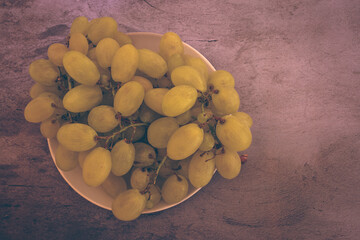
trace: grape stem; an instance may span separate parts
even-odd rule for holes
[[[162,160],[158,166],[156,171],[155,174],[153,182],[154,186],[155,185],[157,178],[159,174],[159,172],[161,168],[164,164],[167,158],[167,154]]]

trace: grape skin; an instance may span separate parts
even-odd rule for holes
[[[214,154],[211,152],[207,152],[198,151],[191,159],[188,168],[189,180],[192,185],[196,188],[198,188],[203,187],[209,183],[212,177],[215,170],[215,163]]]
[[[139,217],[144,209],[145,209],[146,204],[146,200],[145,195],[143,195],[136,189],[130,189],[120,193],[115,199],[112,204],[112,211],[115,217],[123,221],[131,221]]]
[[[162,197],[165,202],[169,204],[173,204],[179,202],[185,198],[188,193],[188,182],[186,178],[180,175],[171,175],[171,176],[167,178],[162,187],[161,192]]]
[[[112,165],[112,169],[111,170],[114,175],[118,176],[122,176],[129,172],[134,162],[135,158],[135,149],[133,144],[132,143],[128,143],[124,140],[121,140],[115,144],[111,152]]]

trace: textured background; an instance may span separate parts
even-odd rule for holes
[[[166,1],[162,0],[126,1],[96,1],[0,0],[1,23],[0,32],[0,102],[1,106],[0,121],[0,239],[293,239],[359,239],[360,231],[360,151],[360,1],[310,0],[275,0],[271,1],[251,0],[216,0]],[[162,33],[169,31],[177,32],[183,40],[199,50],[216,68],[230,71],[236,79],[236,86],[241,98],[241,110],[249,113],[254,119],[252,147],[247,151],[250,160],[245,164],[239,177],[231,181],[222,179],[217,173],[210,184],[189,200],[176,207],[157,214],[145,215],[132,222],[121,222],[115,219],[110,211],[104,210],[88,202],[70,188],[57,171],[51,159],[46,141],[40,134],[38,125],[27,123],[23,118],[23,109],[30,99],[28,92],[33,83],[28,74],[28,65],[35,59],[46,56],[47,47],[53,42],[63,42],[73,19],[82,14],[90,19],[102,16],[112,16],[119,22],[119,29],[125,32],[142,31]]]

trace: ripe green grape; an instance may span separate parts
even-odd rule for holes
[[[59,96],[51,92],[43,92],[37,97],[45,97],[49,98],[53,100],[55,104],[55,109],[54,113],[57,115],[62,115],[66,113],[66,111],[63,106],[63,103]]]
[[[101,101],[103,96],[101,88],[98,86],[93,86],[79,85],[67,92],[63,99],[63,102],[64,108],[71,112],[78,113],[87,111],[100,104]]]
[[[147,200],[146,203],[146,208],[149,209],[153,208],[155,206],[160,202],[161,198],[161,194],[159,189],[156,185],[152,184],[151,184],[149,188],[149,193],[148,191],[145,195]]]
[[[63,66],[63,58],[64,54],[68,51],[68,48],[63,44],[58,43],[54,43],[49,46],[47,53],[49,59],[54,65],[59,66]]]
[[[167,178],[162,187],[161,192],[162,197],[164,201],[168,204],[173,204],[181,201],[187,196],[188,192],[188,182],[186,178],[180,175],[171,175],[171,176]]]
[[[113,198],[116,198],[120,193],[125,191],[127,190],[127,186],[125,181],[123,177],[119,176],[116,176],[111,173],[110,173],[108,177],[106,179],[101,185],[103,189],[107,194]]]
[[[98,148],[93,149],[86,157],[83,164],[82,173],[83,179],[86,184],[90,186],[96,187],[102,184],[106,179],[110,173],[112,165],[110,151],[106,149],[101,147],[96,147]]]
[[[116,118],[116,114],[114,108],[110,106],[105,105],[101,105],[91,109],[88,116],[88,123],[94,130],[98,132],[105,133],[110,131],[114,129],[119,123],[117,119]]]
[[[146,123],[150,123],[157,119],[161,117],[162,116],[152,110],[144,104],[142,104],[139,110],[139,117],[142,122]]]
[[[215,140],[211,133],[210,132],[206,132],[204,135],[204,138],[202,143],[199,148],[199,150],[204,151],[209,151],[213,148],[215,144]]]
[[[158,119],[151,123],[149,127],[148,128],[147,134],[147,138],[149,142],[153,147],[158,148],[166,148],[171,135],[179,128],[179,126],[174,118],[168,117],[164,117]]]
[[[191,66],[179,66],[172,71],[171,75],[171,79],[172,83],[176,86],[183,85],[189,85],[202,92],[205,92],[207,89],[207,84],[206,80],[201,74],[198,70]]]
[[[90,25],[90,24],[87,18],[83,16],[78,16],[80,17],[75,18],[73,22],[72,23],[70,30],[70,35],[74,34],[75,33],[81,33],[85,36],[87,35],[88,29]]]
[[[58,119],[53,117],[50,117],[50,118],[41,122],[40,127],[40,131],[42,135],[46,138],[52,138],[56,137],[57,132],[60,127],[60,123]]]
[[[87,155],[94,149],[90,149],[85,151],[79,152],[78,157],[79,166],[82,168],[83,168],[83,164]]]
[[[167,68],[167,64],[163,58],[157,53],[151,50],[147,49],[143,48],[145,49],[140,49],[138,50],[139,54],[139,60],[138,69],[142,72],[151,77],[154,78],[158,79],[165,75],[168,69]]]
[[[132,41],[130,37],[126,34],[120,31],[118,31],[113,35],[113,39],[115,39],[121,47],[122,46],[128,44],[132,44]]]
[[[172,32],[168,32],[164,34],[163,35],[160,41],[160,47],[159,45],[160,51],[160,55],[167,61],[172,55],[177,53],[182,54],[184,53],[184,47],[182,41],[178,35],[176,33]]]
[[[191,66],[197,70],[202,75],[206,82],[207,82],[208,78],[208,68],[206,64],[201,58],[195,57],[188,55],[184,55],[185,63],[186,65]]]
[[[136,142],[138,143],[134,143],[135,151],[135,157],[134,166],[137,167],[146,167],[152,165],[156,159],[156,153],[154,149],[154,148],[147,144],[142,142]]]
[[[41,122],[47,119],[51,116],[52,116],[55,111],[55,103],[51,98],[47,97],[37,97],[29,102],[25,108],[24,112],[24,116],[25,118],[28,122],[37,123]]]
[[[212,102],[216,112],[217,113],[221,115],[225,115],[229,114],[234,113],[239,109],[240,104],[240,100],[239,96],[237,92],[234,88],[228,87],[224,88],[219,88],[217,94],[213,94],[212,97]]]
[[[210,109],[206,108],[205,108],[203,113],[201,109],[202,108],[199,108],[200,112],[199,114],[198,112],[197,118],[196,116],[198,122],[200,123],[204,123],[208,121],[213,115],[212,111]],[[194,112],[198,110],[196,109],[194,109]]]
[[[158,113],[161,115],[165,115],[164,114],[162,110],[162,105],[164,96],[166,95],[169,90],[170,89],[164,88],[155,88],[146,92],[144,100],[145,103],[149,108]]]
[[[145,91],[143,87],[140,83],[133,81],[124,84],[117,92],[114,98],[114,107],[115,111],[121,113],[122,116],[126,117],[130,116],[136,112],[139,108],[143,101],[145,95]]]
[[[191,110],[189,110],[175,117],[176,121],[179,125],[184,125],[188,123],[192,120]]]
[[[153,86],[151,82],[147,79],[143,77],[139,76],[134,76],[131,80],[131,81],[135,81],[139,83],[144,87],[145,91],[145,93],[149,90],[153,89]]]
[[[39,83],[46,86],[52,86],[56,85],[56,80],[60,73],[58,68],[49,60],[43,59],[39,59],[32,62],[29,67],[29,73],[32,79],[38,83]]]
[[[100,17],[102,18],[98,18],[91,21],[90,24],[88,31],[88,37],[96,46],[100,40],[104,38],[111,37],[117,32],[118,25],[116,21],[113,18],[109,17]]]
[[[120,47],[117,41],[111,38],[105,38],[101,40],[100,40],[97,46],[96,45],[96,50],[95,52],[97,61],[102,68],[108,68],[111,66],[112,60],[115,54],[115,53]]]
[[[81,33],[73,33],[75,34],[71,34],[71,36],[69,40],[69,49],[75,51],[77,51],[84,54],[85,55],[87,55],[89,47],[88,42],[85,36]]]
[[[111,65],[111,73],[112,77],[115,82],[120,82],[124,83],[130,81],[133,77],[138,67],[139,61],[139,54],[137,49],[131,44],[127,44],[117,49],[113,57]]]
[[[30,97],[33,99],[37,97],[42,93],[45,92],[50,92],[60,96],[61,92],[56,85],[52,86],[46,86],[39,83],[35,83],[31,88],[29,94],[30,92]]]
[[[218,171],[221,176],[227,179],[232,179],[239,175],[241,168],[241,160],[237,152],[225,148],[225,152],[215,156],[215,164]]]
[[[203,129],[199,128],[198,124],[191,123],[181,127],[174,132],[170,138],[167,145],[167,153],[168,157],[174,160],[179,160],[184,159],[195,153],[203,141],[204,133]]]
[[[134,162],[135,158],[135,149],[133,144],[132,143],[128,143],[124,140],[121,140],[114,145],[111,152],[112,165],[112,169],[111,170],[114,175],[118,176],[122,176],[129,172]]]
[[[145,195],[143,195],[136,189],[130,189],[120,193],[115,199],[112,204],[112,211],[115,217],[123,221],[131,221],[139,217],[144,209],[145,209],[146,204],[146,200]]]
[[[235,81],[232,75],[228,72],[224,70],[218,70],[211,73],[209,79],[209,86],[211,86],[211,85],[216,89],[227,87],[234,88],[235,84]]]
[[[233,116],[237,117],[237,119],[246,123],[249,127],[250,128],[252,127],[253,123],[253,121],[249,114],[248,114],[244,112],[236,112],[232,114]]]
[[[172,71],[176,68],[180,66],[181,66],[185,65],[185,61],[183,55],[178,53],[176,53],[171,56],[171,58],[170,56],[167,62],[168,68],[168,76],[171,76]]]
[[[57,140],[63,145],[70,150],[80,152],[88,150],[94,147],[97,143],[96,139],[97,135],[96,131],[89,126],[85,124],[77,123],[72,123],[61,126],[57,133]]]
[[[196,101],[197,97],[197,93],[196,89],[191,86],[185,85],[179,85],[181,86],[176,86],[171,89],[164,95],[162,103],[162,110],[165,115],[170,117],[174,117],[179,115],[187,111],[193,107]]]
[[[132,188],[142,191],[146,188],[150,181],[149,172],[144,168],[135,168],[132,172],[130,179],[130,184]]]
[[[215,164],[214,153],[212,152],[206,152],[198,151],[198,152],[194,154],[194,155],[190,161],[188,168],[189,180],[192,185],[196,188],[198,188],[203,187],[209,183],[214,173],[215,169]]]
[[[129,128],[123,132],[124,134],[124,138],[133,142],[137,142],[138,141],[144,137],[146,131],[146,127],[144,126],[139,126],[135,128],[135,131],[133,127]]]
[[[77,167],[78,163],[77,156],[78,158],[78,153],[73,151],[68,150],[67,148],[60,144],[59,144],[57,148],[56,147],[55,158],[55,162],[58,168],[62,170],[63,171],[69,171]]]
[[[177,166],[178,168],[177,173],[183,176],[188,179],[188,170],[190,161],[192,157],[193,156],[189,156],[188,158],[178,161],[175,162],[178,162],[178,166]]]

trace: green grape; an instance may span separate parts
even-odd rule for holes
[[[161,117],[161,115],[152,110],[144,104],[142,104],[139,110],[139,117],[142,122],[146,123],[150,123],[157,119]]]
[[[96,187],[102,184],[106,179],[109,176],[112,166],[111,156],[110,151],[102,147],[98,147],[94,149],[86,156],[86,157],[83,164],[82,173],[83,179],[86,184],[90,186]]]
[[[137,167],[146,167],[152,165],[156,159],[156,154],[154,148],[147,144],[142,142],[136,142],[138,143],[134,143],[135,151],[135,157],[134,166]]]
[[[114,107],[115,111],[121,113],[122,116],[127,117],[132,115],[133,114],[138,110],[142,103],[145,95],[145,91],[143,87],[140,83],[133,81],[124,84],[117,92],[114,98]]]
[[[98,105],[99,105],[102,100],[103,95],[102,94],[101,88],[98,86],[93,86],[79,85],[67,92],[63,99],[63,102],[64,108],[71,112],[78,113],[87,111]]]
[[[229,150],[225,148],[225,152],[215,156],[215,164],[218,171],[221,176],[227,179],[232,179],[239,175],[241,168],[241,160],[237,152]]]
[[[162,166],[159,171],[159,176],[164,177],[162,178],[167,178],[172,175],[174,174],[174,168],[175,170],[177,166],[178,168],[178,163],[179,161],[172,160],[168,158],[167,158],[163,165]],[[160,161],[165,157],[166,153],[166,149],[164,149],[165,155],[162,156],[157,158],[159,163]],[[160,155],[159,153],[158,151],[158,155]],[[160,150],[162,149],[157,149]]]
[[[179,125],[184,125],[190,122],[192,119],[191,111],[189,110],[175,117],[176,121]]]
[[[77,167],[78,163],[77,159],[78,155],[78,153],[73,151],[68,150],[67,148],[60,144],[59,144],[57,148],[56,147],[55,158],[55,162],[57,167],[63,171],[69,171]]]
[[[189,55],[184,55],[184,57],[186,65],[194,67],[195,69],[199,71],[199,73],[203,76],[203,80],[204,78],[207,83],[208,77],[208,68],[206,64],[202,59],[197,57],[193,57]]]
[[[132,41],[130,37],[124,33],[120,31],[118,31],[114,33],[113,38],[113,39],[117,41],[120,46],[122,46],[128,44],[132,44]]]
[[[110,106],[105,105],[101,105],[91,109],[88,116],[88,125],[92,127],[95,131],[99,132],[104,133],[108,132],[114,129],[119,123],[117,119],[116,118],[116,114],[114,109]]]
[[[230,150],[238,152],[239,151],[243,151],[247,149],[251,145],[252,139],[252,135],[248,125],[243,122],[240,122],[236,117],[231,115],[223,116],[224,121],[219,121],[216,126],[216,135],[224,146]]]
[[[111,73],[112,77],[115,82],[120,82],[124,83],[130,81],[133,77],[138,67],[139,61],[139,54],[137,49],[131,44],[126,44],[118,49],[113,57],[111,65]]]
[[[178,168],[177,173],[183,176],[188,179],[188,170],[190,161],[192,157],[193,156],[189,156],[188,158],[178,161],[175,162],[178,162]]]
[[[88,150],[92,148],[97,144],[97,140],[96,139],[97,135],[96,131],[89,126],[85,124],[77,123],[72,123],[61,126],[57,133],[57,139],[59,143],[63,145],[70,150],[80,152]]]
[[[50,62],[50,60],[43,59],[39,59],[32,62],[29,67],[29,73],[32,79],[36,82],[46,86],[52,86],[56,85],[56,80],[60,73],[58,68],[54,64]]]
[[[144,137],[146,131],[146,127],[144,126],[139,126],[135,128],[135,131],[133,127],[129,128],[123,132],[124,134],[124,138],[133,141],[131,142],[135,142],[138,141]]]
[[[164,34],[163,35],[160,41],[160,45],[159,47],[160,51],[160,55],[167,61],[172,55],[177,53],[182,54],[184,53],[184,47],[182,42],[180,38],[176,33],[172,32],[168,32]]]
[[[63,64],[63,58],[64,54],[68,51],[68,49],[64,44],[58,43],[54,43],[49,46],[47,53],[49,60],[56,66],[62,66]]]
[[[88,37],[92,42],[93,44],[97,45],[100,40],[104,38],[111,37],[117,32],[118,23],[112,18],[110,17],[100,17],[102,18],[98,18],[91,21],[90,24],[88,31]]]
[[[88,29],[90,25],[90,24],[87,18],[83,16],[81,16],[76,18],[75,18],[73,22],[72,23],[70,30],[70,35],[74,34],[75,33],[80,33],[84,35],[85,37],[87,34]]]
[[[37,97],[46,97],[52,99],[54,102],[56,107],[54,113],[57,115],[62,115],[66,113],[66,111],[63,106],[63,104],[61,98],[57,95],[51,92],[43,92]]]
[[[57,132],[60,127],[60,123],[59,120],[53,117],[50,117],[50,118],[41,122],[40,127],[40,131],[42,135],[46,138],[52,138],[56,137]]]
[[[89,47],[88,41],[87,40],[85,36],[81,33],[73,33],[70,38],[69,41],[69,49],[73,51],[77,51],[85,55],[87,55]]]
[[[181,66],[185,65],[185,61],[183,55],[178,53],[175,53],[169,58],[167,62],[168,68],[168,76],[171,76],[172,71],[176,68],[180,66]]]
[[[112,204],[112,211],[115,217],[123,221],[131,221],[139,217],[144,209],[145,209],[146,204],[146,200],[145,195],[143,195],[136,189],[130,189],[120,193],[115,199]]]
[[[172,87],[173,87],[173,85],[171,81],[166,77],[165,76],[159,79],[158,78],[156,82],[156,86],[158,86],[160,88],[168,88],[168,89]]]
[[[111,151],[112,167],[111,171],[114,175],[118,176],[122,176],[129,172],[134,162],[135,158],[135,149],[133,144],[132,143],[128,143],[124,140],[121,140],[114,145]]]
[[[253,120],[252,119],[247,113],[243,112],[236,112],[232,114],[233,116],[237,117],[238,120],[243,121],[250,127],[248,128],[251,128],[253,124]]]
[[[198,188],[203,187],[209,183],[214,173],[215,169],[215,164],[214,153],[212,152],[206,152],[198,151],[192,158],[190,161],[188,168],[189,182],[196,188]]]
[[[215,90],[216,89],[227,87],[229,87],[234,88],[235,84],[235,81],[232,75],[228,72],[224,70],[218,70],[211,73],[209,79],[209,86],[213,86]]]
[[[200,111],[201,111],[197,116],[197,118],[196,116],[198,122],[200,123],[204,123],[208,121],[213,115],[212,111],[209,109],[205,108],[203,113],[200,107]],[[196,111],[195,109],[194,112]]]
[[[74,80],[82,84],[92,86],[96,84],[100,78],[100,74],[97,67],[96,66],[87,56],[77,51],[69,51],[64,55],[63,60],[63,64],[66,71]]]
[[[181,127],[174,132],[170,138],[167,145],[167,153],[168,157],[174,160],[181,160],[186,158],[195,153],[203,141],[204,133],[203,129],[199,128],[198,124],[191,123]]]
[[[179,115],[187,111],[193,107],[197,99],[197,93],[196,89],[191,86],[185,85],[179,85],[181,86],[176,86],[171,89],[164,95],[162,103],[162,110],[165,116],[174,117]]]
[[[97,61],[102,68],[108,68],[111,66],[112,60],[115,54],[115,53],[120,47],[117,41],[111,38],[105,38],[101,40],[100,40],[97,46],[96,45],[96,50],[95,52]]]
[[[101,185],[103,189],[107,194],[113,198],[115,198],[122,192],[126,191],[127,189],[127,185],[123,177],[119,176],[116,176],[111,173],[110,173],[106,180],[101,184]]]
[[[171,176],[167,178],[162,187],[161,192],[162,197],[164,201],[168,204],[173,204],[181,201],[187,196],[188,192],[188,182],[186,178],[180,175],[171,175]]]
[[[179,66],[172,71],[171,75],[171,79],[172,83],[176,86],[183,85],[189,85],[202,92],[205,92],[207,89],[207,84],[206,79],[202,76],[198,70],[191,66]]]
[[[204,134],[204,139],[201,145],[200,144],[199,150],[204,151],[209,151],[213,148],[215,144],[215,140],[214,138],[210,132],[208,132]]]
[[[97,63],[96,54],[96,47],[92,47],[94,48],[89,49],[87,55],[88,58],[95,63],[96,61]]]
[[[83,164],[87,155],[94,149],[90,149],[85,151],[79,152],[78,157],[79,166],[82,168],[83,168]]]
[[[214,106],[216,112],[220,114],[221,115],[225,115],[229,114],[234,113],[239,109],[240,104],[240,100],[239,96],[237,92],[234,88],[227,87],[225,88],[219,88],[217,94],[213,94],[212,97],[212,102]]]
[[[164,114],[162,110],[162,105],[163,99],[166,94],[169,90],[170,89],[164,88],[155,88],[146,92],[144,100],[145,103],[149,108],[158,113],[161,115],[165,115]]]
[[[33,99],[37,97],[42,93],[45,92],[50,92],[60,96],[61,92],[56,85],[52,86],[46,86],[39,83],[35,83],[31,88],[29,94],[30,92],[30,97]]]
[[[153,184],[151,184],[149,188],[149,192],[145,193],[147,201],[146,202],[146,208],[149,209],[153,208],[155,206],[160,202],[161,198],[161,194],[159,188]]]
[[[171,136],[179,127],[179,126],[174,118],[168,117],[164,117],[158,119],[151,123],[149,127],[148,126],[147,137],[148,141],[153,147],[158,148],[166,148],[169,140]]]
[[[28,122],[37,123],[41,122],[47,119],[51,116],[52,116],[55,111],[55,103],[51,98],[47,97],[37,97],[29,102],[25,108],[24,112],[24,116],[25,118]]]
[[[146,188],[150,181],[150,179],[149,172],[144,168],[135,168],[132,172],[130,179],[130,184],[132,188],[142,191]]]
[[[160,55],[153,51],[148,49],[140,49],[138,50],[139,54],[139,60],[138,69],[142,72],[151,77],[154,78],[158,79],[165,75],[168,69],[167,68],[167,64],[163,58]]]
[[[145,93],[150,90],[153,89],[153,85],[152,85],[151,81],[150,81],[147,79],[143,77],[139,76],[134,76],[131,80],[131,81],[135,81],[139,83],[144,87],[145,91]]]

